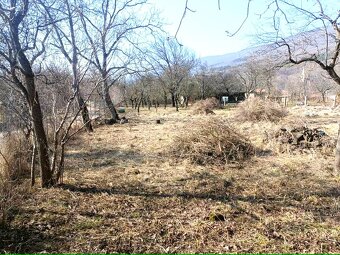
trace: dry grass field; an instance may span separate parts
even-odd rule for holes
[[[0,251],[23,253],[33,252],[104,253],[312,253],[340,253],[340,178],[332,173],[333,153],[314,149],[291,151],[271,139],[271,135],[282,127],[301,125],[322,129],[334,139],[337,133],[340,110],[326,107],[290,107],[288,116],[277,122],[262,121],[258,122],[241,121],[234,108],[214,110],[215,115],[195,115],[191,109],[181,109],[177,114],[173,109],[143,110],[139,116],[131,109],[127,109],[128,124],[98,126],[93,134],[83,133],[68,147],[64,184],[50,189],[32,189],[21,204],[11,210],[10,224],[7,228],[0,231]],[[249,140],[256,147],[255,155],[247,159],[226,164],[199,164],[176,154],[176,139],[195,132],[203,121],[227,121],[231,127]],[[162,124],[156,124],[156,119],[160,119]]]

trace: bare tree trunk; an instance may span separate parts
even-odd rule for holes
[[[174,96],[176,110],[178,113],[179,109],[179,103],[178,96],[176,93]]]
[[[148,98],[147,102],[148,108],[149,112],[150,111],[152,104],[151,100]]]
[[[321,93],[322,95],[322,101],[325,105],[326,102],[326,98],[325,93]]]
[[[173,92],[171,92],[171,95],[172,107],[176,107],[176,102],[175,93]]]
[[[140,111],[140,107],[143,100],[142,101],[142,97],[138,102],[137,105],[137,110],[139,116]]]
[[[166,109],[168,102],[167,94],[165,92],[164,94],[164,109]]]
[[[188,108],[189,100],[189,96],[185,97],[185,107]]]
[[[33,124],[34,132],[36,136],[37,150],[38,152],[41,171],[41,180],[42,178],[41,187],[49,187],[53,185],[52,172],[50,168],[50,162],[48,152],[48,144],[46,135],[43,124],[43,117],[37,92],[34,91],[34,95],[30,101],[29,105]],[[34,77],[25,77],[27,86],[29,91],[32,89],[32,86],[35,91],[34,81]],[[29,92],[29,95],[31,99],[31,96]]]
[[[31,186],[32,188],[35,184],[35,163],[37,150],[36,145],[36,140],[34,132],[33,134],[33,139],[32,137],[33,143],[32,157],[31,162]]]
[[[66,1],[66,3],[68,11],[68,19],[70,30],[71,41],[72,47],[72,62],[71,60],[73,77],[72,86],[73,91],[74,93],[75,91],[78,104],[78,106],[81,110],[83,123],[85,126],[88,132],[93,132],[93,129],[89,115],[89,112],[85,102],[80,94],[80,88],[79,90],[80,82],[78,66],[78,51],[74,26],[74,22],[71,13],[72,13],[70,5],[68,1]]]
[[[87,106],[79,92],[77,94],[77,101],[78,105],[81,110],[81,112],[82,120],[85,126],[87,131],[89,132],[93,132],[93,129]]]
[[[112,119],[115,124],[119,119],[120,119],[113,103],[111,97],[109,93],[109,87],[106,80],[104,80],[102,85],[103,87],[103,98],[108,109],[109,109],[111,116]]]

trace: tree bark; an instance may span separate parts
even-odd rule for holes
[[[119,116],[112,101],[111,97],[109,93],[109,87],[106,80],[104,80],[103,83],[103,100],[104,100],[106,105],[110,112],[111,116],[112,119],[115,124],[118,120],[120,120]]]
[[[38,96],[38,94],[35,90],[34,77],[30,77],[26,76],[25,79],[29,97],[29,103],[30,111],[32,119],[33,127],[36,138],[36,142],[40,165],[41,173],[41,185],[43,188],[53,186],[53,176],[52,172],[50,168],[50,162],[48,152],[48,144],[46,135],[43,124],[43,116]]]
[[[31,186],[32,188],[35,184],[35,167],[36,155],[37,151],[36,144],[35,134],[33,132],[33,140],[32,138],[33,146],[31,162]]]
[[[175,93],[171,92],[171,93],[172,107],[176,107],[176,102]]]
[[[190,97],[188,96],[186,97],[185,98],[185,107],[188,108],[189,100]]]
[[[87,106],[84,100],[78,90],[77,96],[77,100],[78,106],[81,110],[81,114],[83,123],[85,126],[87,131],[89,132],[93,132],[93,129]]]
[[[179,109],[179,104],[178,95],[176,94],[174,95],[175,103],[176,110],[178,113]]]
[[[164,109],[166,109],[168,101],[168,98],[166,93],[164,93]]]

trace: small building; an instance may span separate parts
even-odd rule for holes
[[[218,95],[218,97],[221,103],[225,105],[225,104],[232,103],[238,103],[245,100],[246,98],[246,93],[244,92],[237,92],[233,93],[229,93],[223,94]]]

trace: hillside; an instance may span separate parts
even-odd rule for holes
[[[247,48],[237,52],[228,53],[222,55],[201,57],[201,61],[209,66],[214,68],[231,66],[235,66],[246,63],[247,58],[253,55],[258,57],[260,61],[263,57],[266,58],[272,54],[280,56],[277,60],[282,61],[286,60],[286,48],[282,48],[278,50],[273,50],[274,47],[272,43],[265,43],[259,46],[251,47]],[[298,56],[305,53],[312,54],[316,54],[326,47],[326,43],[324,31],[320,29],[314,29],[286,38],[287,41],[295,45],[294,51]],[[330,39],[330,46],[334,45],[334,39]],[[332,34],[335,32],[329,27],[329,33]]]
[[[144,109],[139,117],[128,108],[129,124],[97,127],[93,134],[83,133],[68,146],[64,184],[50,189],[33,189],[25,195],[25,199],[10,211],[10,225],[0,231],[0,252],[5,253],[166,253],[340,253],[339,202],[340,179],[332,175],[333,154],[328,155],[315,151],[307,153],[280,153],[275,144],[263,142],[265,131],[270,133],[285,125],[304,124],[322,128],[334,138],[337,132],[337,121],[340,115],[339,110],[315,108],[291,108],[289,117],[276,124],[265,121],[256,123],[239,121],[233,109],[216,110],[216,115],[193,115],[192,111],[183,109],[178,113],[171,109],[148,112]],[[240,133],[247,137],[262,153],[245,162],[228,165],[201,165],[177,158],[169,152],[175,138],[192,131],[200,121],[211,119],[228,120]],[[301,118],[302,111],[312,111],[317,113],[311,117]],[[156,124],[155,119],[161,119],[161,124]]]

